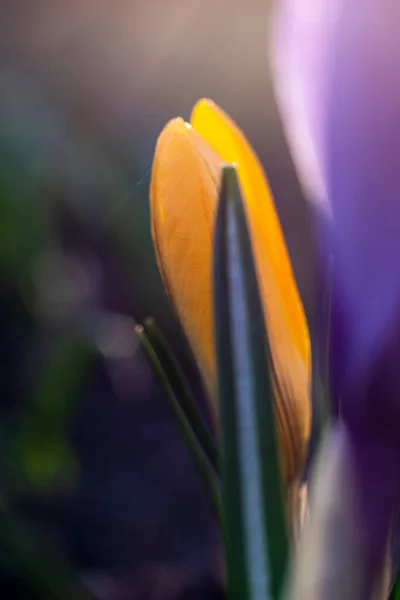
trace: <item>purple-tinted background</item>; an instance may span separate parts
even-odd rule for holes
[[[171,313],[158,276],[149,234],[148,189],[152,155],[158,133],[168,119],[179,115],[188,118],[193,105],[201,96],[211,97],[233,117],[248,136],[267,170],[307,311],[312,311],[311,247],[307,215],[281,131],[267,67],[267,23],[272,5],[264,0],[91,0],[12,1],[3,3],[0,24],[0,107],[3,126],[12,117],[21,129],[24,148],[26,129],[31,129],[29,136],[33,163],[39,153],[44,167],[40,174],[42,194],[56,207],[54,227],[63,255],[80,263],[88,287],[79,301],[82,306],[127,316],[139,321],[147,315],[155,316],[175,347],[203,406],[201,387],[175,318]],[[162,397],[142,355],[137,349],[123,353],[126,331],[116,339],[117,352],[106,351],[91,370],[74,419],[70,436],[80,456],[80,474],[72,491],[50,491],[36,499],[27,499],[28,512],[44,527],[54,523],[69,559],[86,573],[105,598],[150,598],[209,597],[213,587],[216,594],[221,580],[221,557],[219,536],[202,489]],[[37,323],[12,284],[2,285],[0,385],[4,404],[14,408],[24,394],[28,370],[36,370],[30,344],[32,335],[47,341],[59,328],[45,319]],[[78,279],[76,288],[83,291]]]

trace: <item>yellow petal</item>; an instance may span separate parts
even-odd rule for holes
[[[253,230],[254,241],[270,264],[273,270],[274,280],[279,294],[279,298],[291,339],[297,348],[302,358],[309,368],[310,362],[310,346],[308,330],[303,308],[295,282],[286,246],[270,190],[263,170],[256,155],[244,135],[228,115],[210,100],[202,99],[194,107],[191,117],[192,126],[217,152],[224,161],[237,163],[240,183],[245,197],[251,226]]]
[[[192,128],[181,119],[176,119],[168,123],[158,139],[153,165],[151,192],[152,231],[159,266],[171,298],[198,363],[210,396],[214,395],[215,367],[212,326],[211,266],[212,262],[212,234],[217,201],[221,166],[226,161],[237,163],[239,176],[244,193],[246,208],[276,374],[275,391],[278,433],[281,445],[284,475],[288,480],[296,475],[303,459],[310,426],[309,380],[310,360],[308,330],[279,223],[265,177],[256,157],[242,133],[224,113],[209,101],[200,101],[192,112]]]
[[[286,446],[286,471],[289,477],[294,476],[304,457],[310,432],[311,407],[309,394],[310,384],[310,343],[308,329],[303,307],[295,281],[282,231],[268,184],[260,162],[244,135],[230,117],[210,100],[203,99],[198,102],[192,111],[191,124],[201,137],[209,143],[224,161],[236,163],[240,182],[243,192],[262,299],[277,380],[275,389],[276,399],[278,435]]]

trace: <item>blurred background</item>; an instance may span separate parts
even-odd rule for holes
[[[268,27],[272,6],[269,0],[15,0],[1,3],[0,38],[0,592],[2,598],[42,599],[59,597],[47,590],[48,573],[67,598],[81,598],[79,582],[83,582],[94,598],[109,600],[147,599],[222,598],[223,577],[220,538],[211,510],[164,399],[135,339],[134,325],[148,315],[155,317],[177,353],[204,410],[205,405],[198,374],[164,292],[156,266],[150,235],[148,196],[152,156],[158,134],[170,117],[189,117],[193,105],[200,97],[210,97],[232,116],[250,139],[268,174],[307,312],[312,311],[311,246],[307,214],[286,146],[273,95],[267,60]]]

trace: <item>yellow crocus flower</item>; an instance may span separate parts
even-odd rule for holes
[[[189,124],[180,118],[172,119],[165,127],[158,138],[154,158],[150,191],[152,233],[159,267],[169,294],[195,356],[210,398],[215,399],[215,363],[212,318],[212,247],[214,220],[218,197],[221,167],[227,162],[236,163],[243,193],[276,378],[275,395],[278,437],[280,441],[283,473],[286,482],[296,477],[303,462],[310,431],[310,405],[309,390],[310,368],[310,346],[308,330],[303,308],[296,285],[284,239],[266,178],[258,159],[244,135],[232,120],[211,101],[202,99],[194,107]]]

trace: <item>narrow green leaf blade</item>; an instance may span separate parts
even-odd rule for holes
[[[263,600],[279,597],[283,585],[288,553],[288,540],[274,416],[274,403],[269,365],[271,360],[251,245],[242,198],[234,166],[227,166],[223,169],[219,204],[216,222],[214,244],[214,302],[220,419],[223,443],[222,467],[228,585],[230,600],[242,599]]]
[[[175,356],[160,329],[152,318],[148,318],[143,323],[144,329],[153,347],[164,370],[167,375],[172,388],[184,414],[199,442],[215,471],[219,474],[219,465],[220,461],[219,452],[214,438],[209,430],[192,394],[188,383],[183,373]]]
[[[215,475],[205,454],[200,444],[177,399],[167,375],[162,366],[155,350],[142,326],[136,326],[135,330],[147,358],[150,366],[160,385],[183,438],[196,468],[204,483],[205,489],[217,519],[220,524],[222,523],[222,510],[219,490]]]
[[[389,600],[400,600],[400,572],[398,572],[396,577],[396,581],[392,587],[391,592],[389,598]]]

